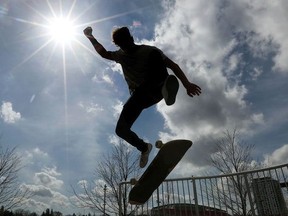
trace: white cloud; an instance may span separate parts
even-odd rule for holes
[[[82,188],[82,189],[87,188],[88,184],[88,181],[86,180],[80,180],[80,182],[79,180],[77,184]]]
[[[271,165],[280,165],[286,163],[287,163],[288,153],[288,144],[287,144],[277,149],[273,152],[264,156],[264,163],[270,166]]]
[[[120,64],[113,62],[109,65],[111,66],[111,70],[114,72],[119,73],[123,75],[123,72]]]
[[[119,118],[118,117],[120,114],[123,108],[123,102],[119,100],[117,100],[115,105],[113,107],[113,111],[114,111],[113,115],[115,118]]]
[[[42,185],[48,187],[48,188],[59,189],[63,186],[64,182],[63,181],[56,178],[56,177],[60,175],[56,170],[56,168],[51,169],[47,168],[43,168],[41,172],[35,173],[34,178],[35,183],[38,185]]]
[[[62,174],[57,171],[57,167],[55,166],[51,168],[47,167],[46,167],[42,169],[43,171],[44,172],[52,176],[56,176],[54,177],[58,176],[62,176],[60,175]]]
[[[45,163],[50,160],[49,154],[45,152],[40,149],[40,148],[37,147],[30,150],[26,150],[24,153],[24,155],[23,160],[24,164],[39,164]]]
[[[15,123],[19,120],[21,119],[21,115],[20,112],[15,112],[13,109],[12,103],[10,102],[3,102],[0,110],[0,116],[4,121],[5,122],[10,124]]]
[[[106,68],[102,74],[95,74],[92,79],[93,82],[99,83],[103,82],[113,86],[114,84],[113,79],[111,77],[110,68]]]
[[[234,34],[238,32],[248,32],[255,29],[258,30],[253,38],[244,42],[250,45],[252,54],[264,57],[271,50],[269,37],[258,32],[262,29],[255,28],[254,23],[257,13],[253,14],[250,13],[249,2],[243,1],[232,2],[214,1],[205,1],[197,0],[192,3],[188,0],[175,1],[175,5],[166,5],[168,9],[166,15],[156,27],[154,44],[159,47],[173,60],[181,67],[191,81],[199,85],[202,89],[202,93],[200,97],[189,98],[186,94],[186,90],[180,87],[176,102],[172,107],[167,107],[163,102],[158,104],[157,108],[164,118],[167,130],[160,133],[161,139],[166,140],[176,138],[182,138],[191,139],[194,143],[188,157],[194,164],[203,165],[207,164],[206,158],[214,151],[213,146],[212,138],[223,131],[227,129],[236,127],[245,132],[251,131],[250,128],[263,124],[265,117],[263,113],[253,113],[250,108],[250,103],[247,102],[245,97],[249,92],[249,88],[240,82],[243,71],[239,70],[236,74],[232,73],[245,63],[241,50],[234,49],[240,45]],[[254,80],[261,75],[261,71],[256,70],[250,74],[250,80]],[[171,45],[171,41],[176,42]]]
[[[255,67],[251,72],[250,70],[250,74],[252,78],[252,80],[255,80],[253,81],[257,80],[257,79],[263,72],[263,70],[259,68],[257,68]]]
[[[114,83],[110,76],[109,76],[106,74],[102,76],[102,79],[107,83],[111,85],[115,84]]]
[[[66,198],[68,197],[58,192],[54,192],[53,196],[53,200],[52,198],[50,203],[52,208],[56,207],[57,208],[62,207],[66,207],[70,206],[70,203],[68,198]]]
[[[84,110],[85,110],[86,113],[91,115],[96,116],[100,112],[104,110],[103,107],[102,107],[99,105],[92,102],[86,103],[81,101],[81,102],[78,103],[78,106]]]
[[[60,209],[64,207],[67,208],[67,207],[71,207],[70,204],[68,197],[60,193],[42,185],[31,185],[23,184],[20,186],[24,189],[28,189],[33,194],[33,198],[28,199],[24,202],[24,206],[28,208],[29,209],[33,209],[33,211],[40,213],[44,211],[45,209],[49,208],[56,209]]]
[[[22,208],[27,207],[25,208],[30,209],[32,210],[33,208],[33,212],[40,214],[46,209],[50,208],[50,207],[47,203],[36,200],[31,198],[31,199],[26,200],[23,205]]]
[[[265,39],[270,39],[280,47],[274,59],[275,63],[275,69],[283,72],[288,74],[288,31],[287,24],[288,16],[287,12],[288,8],[288,2],[284,0],[274,1],[263,1],[259,0],[255,1],[250,1],[246,0],[249,7],[246,8],[247,16],[251,17],[252,24],[251,27]]]
[[[264,124],[264,117],[263,113],[259,113],[257,114],[253,114],[252,117],[252,121],[258,124]]]
[[[33,195],[43,197],[53,197],[53,193],[50,188],[46,187],[42,185],[31,185],[23,184],[21,187],[24,189],[28,189]]]
[[[232,71],[236,70],[238,65],[241,60],[242,55],[240,54],[234,54],[230,56],[229,59],[228,71]]]
[[[34,184],[27,184],[23,183],[21,186],[22,189],[28,189],[34,196],[31,198],[27,199],[24,205],[29,209],[33,209],[36,212],[40,213],[47,208],[51,208],[55,210],[60,209],[64,207],[69,209],[71,208],[69,200],[67,196],[62,193],[64,182],[56,177],[58,177],[62,174],[58,172],[56,167],[48,168],[50,167],[45,167],[39,172],[35,173],[34,178]],[[38,204],[37,208],[33,207]]]
[[[37,147],[33,149],[32,152],[35,156],[42,157],[46,157],[49,155],[45,152],[44,152]]]
[[[109,136],[109,143],[114,144],[112,145],[118,146],[118,145],[123,143],[120,142],[120,138],[114,134],[113,134]]]

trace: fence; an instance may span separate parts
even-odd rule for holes
[[[120,206],[119,215],[126,215],[179,216],[241,216],[255,215],[264,216],[288,216],[287,206],[288,196],[288,164],[276,166],[257,170],[225,175],[168,179],[163,182],[144,205],[138,206],[127,204],[129,190],[130,192],[131,186],[129,182],[124,182],[119,185]]]

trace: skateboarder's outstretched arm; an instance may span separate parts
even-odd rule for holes
[[[201,88],[197,85],[189,81],[184,73],[178,64],[177,64],[167,57],[165,60],[166,67],[170,68],[174,73],[181,81],[183,85],[186,89],[187,90],[187,94],[192,97],[198,95],[198,97],[201,93]],[[101,57],[111,60],[115,60],[111,54],[111,52],[107,51],[103,46],[103,45],[98,42],[92,34],[92,29],[91,27],[87,27],[83,31],[86,37],[90,40],[96,51]],[[119,43],[120,48],[125,50],[127,47],[127,45],[129,45],[133,47],[132,45],[134,45],[134,41],[132,37],[131,37],[129,32],[129,37],[126,41],[122,42],[122,48]],[[127,40],[129,43],[127,44]]]
[[[85,35],[90,41],[94,47],[96,51],[101,57],[111,60],[113,60],[111,53],[106,50],[103,46],[104,45],[100,44],[92,34],[92,28],[90,27],[88,27],[83,30],[83,31]]]
[[[177,64],[173,61],[167,57],[165,60],[166,66],[171,69],[174,73],[181,81],[183,85],[186,89],[187,90],[187,94],[192,97],[196,95],[198,95],[198,97],[201,93],[201,88],[197,85],[193,83],[192,83],[188,80],[186,76],[182,70],[179,66],[178,64]]]

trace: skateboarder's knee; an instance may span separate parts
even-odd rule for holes
[[[127,132],[127,128],[123,125],[119,124],[118,123],[115,129],[115,133],[120,137],[123,138]]]

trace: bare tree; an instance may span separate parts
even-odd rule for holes
[[[15,153],[15,148],[9,149],[10,148],[3,149],[0,145],[0,206],[4,206],[8,210],[19,206],[31,195],[27,189],[25,189],[21,188],[19,183],[18,180],[18,174],[21,168],[21,157]]]
[[[253,159],[251,153],[255,146],[252,144],[248,144],[243,141],[239,139],[239,135],[236,128],[232,132],[228,131],[224,132],[224,136],[217,141],[216,142],[216,152],[210,158],[213,167],[217,169],[220,173],[224,174],[228,174],[240,172],[250,170],[255,168],[259,165],[252,163]]]
[[[219,139],[216,143],[216,152],[211,155],[210,159],[212,166],[216,169],[218,173],[223,174],[230,174],[242,172],[255,169],[261,166],[252,159],[251,153],[254,148],[254,144],[248,144],[239,139],[239,135],[236,129],[232,131],[226,131],[223,137]],[[233,212],[233,215],[251,215],[251,205],[248,204],[248,193],[249,187],[246,183],[243,175],[232,175],[225,178],[225,182],[223,179],[220,187],[219,182],[215,181],[213,188],[210,193],[214,193],[213,199],[215,199],[215,194],[217,194],[216,199],[218,199],[218,203]],[[253,178],[253,176],[249,176],[249,178]],[[228,199],[231,202],[227,202]],[[249,179],[249,181],[253,179]]]
[[[121,189],[121,197],[119,195],[119,183],[124,181],[128,181],[132,177],[139,176],[140,171],[138,163],[139,162],[139,158],[135,151],[132,151],[127,144],[126,145],[123,141],[119,141],[119,144],[114,146],[112,153],[109,153],[103,156],[103,160],[99,162],[95,170],[94,176],[99,180],[91,183],[93,184],[89,184],[85,181],[82,181],[81,186],[81,192],[77,192],[74,187],[73,190],[74,194],[77,198],[77,207],[86,207],[97,210],[105,214],[116,214],[118,215],[120,207],[119,204],[120,198],[122,199],[121,201],[122,205],[121,207],[122,211],[121,215],[129,215],[128,210],[128,203],[126,199],[129,188]]]

